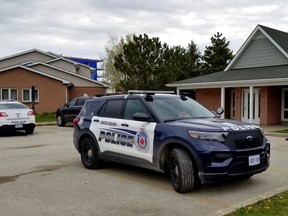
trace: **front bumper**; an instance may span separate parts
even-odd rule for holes
[[[206,183],[211,183],[231,179],[235,179],[247,176],[251,176],[255,174],[260,173],[264,171],[269,167],[270,163],[270,143],[266,143],[266,147],[259,149],[251,149],[243,151],[238,151],[222,154],[218,153],[214,153],[209,163],[205,166],[203,170],[199,172],[199,177],[204,185]],[[254,156],[259,157],[259,164],[253,165],[255,164],[249,164],[249,158]],[[215,154],[219,158],[215,160]]]

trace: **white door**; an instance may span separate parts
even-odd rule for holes
[[[251,106],[250,101],[250,89],[243,89],[242,92],[242,106],[241,113],[242,111],[241,119],[242,121],[250,123],[250,107]],[[260,98],[260,90],[258,89],[254,89],[253,92],[253,103],[252,105],[253,107],[251,115],[252,119],[252,123],[259,124],[260,124],[260,102],[259,104]]]

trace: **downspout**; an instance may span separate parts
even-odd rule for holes
[[[74,84],[70,83],[66,85],[65,92],[65,103],[68,103],[69,101],[69,96],[68,87],[73,86],[73,85]]]

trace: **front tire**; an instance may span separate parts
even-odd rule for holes
[[[98,151],[94,142],[90,137],[88,137],[84,139],[83,140],[81,143],[81,160],[84,166],[88,169],[96,169],[100,168],[101,164],[101,162],[98,155]]]
[[[184,150],[180,148],[176,148],[171,151],[168,161],[168,167],[172,184],[174,189],[178,192],[180,193],[184,193],[192,191],[194,189],[195,181],[195,177],[193,165],[191,158],[188,153]]]

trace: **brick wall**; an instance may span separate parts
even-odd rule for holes
[[[196,101],[203,105],[204,106],[208,109],[214,111],[216,111],[221,105],[221,90],[220,88],[217,88],[213,89],[200,89],[196,90]]]
[[[75,97],[84,96],[82,95],[87,94],[88,96],[103,95],[107,92],[106,91],[105,88],[101,87],[97,88],[98,87],[74,87],[69,90],[69,99],[71,99]]]
[[[237,120],[241,121],[241,117],[242,113],[241,114],[242,98],[242,88],[235,88],[235,120]]]
[[[67,96],[66,94],[66,87],[63,82],[26,70],[22,68],[15,68],[17,69],[8,70],[0,73],[0,88],[12,88],[18,90],[18,95],[17,100],[32,108],[32,103],[22,102],[22,89],[32,88],[31,87],[33,84],[39,92],[39,102],[36,102],[35,106],[35,110],[37,113],[50,112],[56,112],[57,109],[73,98],[87,94],[90,96],[99,95],[104,95],[106,92],[106,88],[100,87],[68,87]],[[68,98],[66,102],[66,97]]]
[[[37,113],[50,112],[55,112],[57,108],[62,106],[65,102],[65,92],[66,88],[64,84],[60,81],[31,72],[27,70],[20,68],[10,70],[0,73],[0,88],[13,88],[18,89],[18,101],[22,102],[22,90],[23,88],[27,89],[34,85],[37,90],[38,88],[39,94],[39,102],[35,104],[35,110]],[[32,107],[32,103],[25,103],[28,107]]]
[[[280,124],[281,122],[281,96],[282,92],[281,87],[261,87],[260,94],[260,124],[263,125],[271,125]]]

